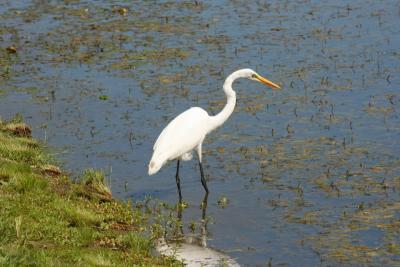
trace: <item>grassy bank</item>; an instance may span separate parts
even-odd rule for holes
[[[104,176],[99,172],[92,170],[87,171],[80,177],[79,182],[74,182],[56,166],[52,165],[52,161],[40,143],[30,137],[30,129],[25,124],[18,122],[0,123],[0,262],[0,266],[141,266],[174,265],[174,260],[166,258],[158,257],[150,255],[151,245],[151,240],[140,233],[146,228],[146,223],[139,210],[134,210],[129,203],[124,203],[112,199],[109,189],[104,184]]]

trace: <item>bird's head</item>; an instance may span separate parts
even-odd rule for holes
[[[251,69],[242,69],[233,73],[236,79],[237,78],[241,77],[260,82],[272,88],[273,89],[281,89],[281,87],[277,84],[276,84],[265,78],[260,75],[253,70]]]
[[[250,69],[247,69],[247,78],[252,80],[260,82],[272,88],[273,89],[281,89],[281,87],[277,84],[276,84],[269,80],[263,77],[254,71]]]

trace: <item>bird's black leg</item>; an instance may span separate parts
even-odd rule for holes
[[[209,192],[206,182],[204,175],[203,168],[202,169],[202,164],[199,160],[199,164],[201,175],[201,182],[205,190],[207,195],[208,195]]]
[[[208,199],[208,192],[206,192],[204,196],[203,201],[201,205],[202,213],[202,220],[205,220],[207,207]]]
[[[177,160],[177,164],[176,177],[176,182],[178,190],[179,196],[179,202],[182,203],[182,197],[180,185],[179,170],[180,160]]]

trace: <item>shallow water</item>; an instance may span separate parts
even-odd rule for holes
[[[226,253],[241,264],[251,266],[271,264],[295,266],[336,265],[399,265],[400,255],[399,237],[400,141],[400,4],[396,1],[340,1],[261,1],[245,3],[238,1],[189,2],[147,1],[135,3],[124,1],[101,3],[94,1],[7,1],[0,3],[0,115],[6,119],[18,112],[33,126],[35,136],[55,148],[55,155],[76,176],[86,167],[101,168],[108,174],[114,196],[123,199],[143,200],[147,195],[174,204],[177,200],[175,180],[175,164],[166,165],[156,176],[147,177],[147,166],[155,139],[170,119],[191,106],[201,106],[214,115],[224,106],[225,100],[221,87],[226,76],[237,68],[251,67],[275,82],[283,85],[283,91],[273,91],[251,81],[241,80],[234,84],[238,97],[236,111],[223,127],[208,136],[204,145],[204,166],[211,193],[208,200],[208,245]],[[184,227],[201,220],[200,204],[203,194],[197,164],[193,161],[182,164],[181,173],[183,198],[190,204],[183,214]],[[7,53],[5,48],[13,45],[18,50],[16,54]],[[221,204],[222,197],[229,201]]]

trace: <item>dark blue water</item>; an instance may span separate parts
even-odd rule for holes
[[[33,126],[35,137],[47,143],[65,168],[77,176],[86,168],[101,168],[107,173],[114,196],[121,199],[143,200],[147,195],[173,204],[177,201],[174,164],[165,165],[157,175],[148,178],[147,167],[154,141],[168,121],[191,106],[201,106],[213,115],[222,109],[226,100],[221,89],[225,77],[236,69],[250,67],[283,87],[282,91],[272,91],[253,81],[243,80],[233,84],[238,96],[236,111],[223,127],[208,136],[203,147],[205,171],[211,191],[207,213],[210,219],[208,245],[226,252],[243,265],[264,266],[270,261],[275,265],[305,266],[346,264],[393,264],[396,260],[394,251],[386,250],[388,243],[398,244],[399,238],[361,238],[363,245],[375,248],[381,242],[377,255],[356,253],[359,257],[338,258],[335,253],[344,243],[357,244],[360,236],[348,234],[362,207],[374,218],[369,223],[390,225],[400,208],[392,203],[399,202],[400,100],[400,4],[396,1],[263,1],[245,3],[240,1],[186,2],[149,1],[134,3],[127,1],[34,2],[28,1],[7,1],[0,4],[0,45],[2,49],[11,45],[17,46],[17,55],[2,54],[0,89],[0,115],[6,119],[19,112]],[[190,204],[183,214],[185,224],[201,219],[200,204],[203,194],[196,161],[183,163],[181,173],[183,198]],[[375,235],[376,230],[364,231],[368,224],[364,219],[354,230],[365,235]],[[219,206],[218,199],[225,197],[230,201],[224,209]],[[129,10],[124,17],[116,10],[122,6]],[[382,228],[383,235],[393,235],[388,228]],[[387,217],[379,215],[377,210],[385,210]]]

